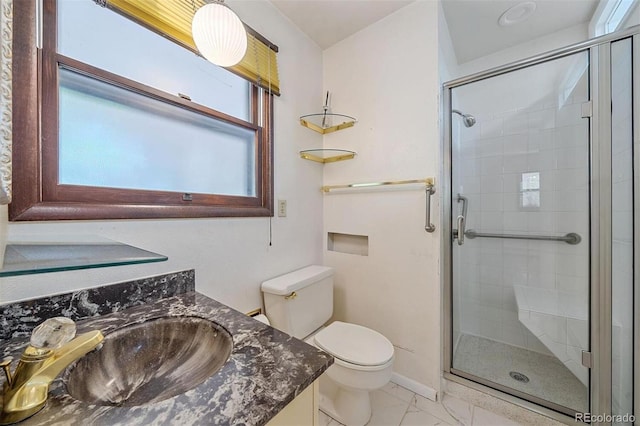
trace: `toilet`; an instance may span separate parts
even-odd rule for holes
[[[325,266],[312,265],[263,282],[261,288],[264,295],[265,312],[272,326],[321,349],[334,357],[335,362],[320,378],[320,410],[347,426],[361,426],[366,424],[371,416],[370,392],[382,387],[390,381],[394,357],[394,348],[390,341],[378,332],[359,325],[338,321],[325,325],[333,313],[333,269]]]

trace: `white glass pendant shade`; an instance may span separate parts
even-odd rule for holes
[[[233,11],[221,2],[215,2],[203,5],[195,14],[192,23],[192,36],[198,51],[209,61],[220,66],[232,66],[241,61],[245,54],[247,47],[247,40],[246,31],[242,22]]]

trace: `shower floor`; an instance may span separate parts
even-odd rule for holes
[[[463,334],[460,338],[453,359],[454,368],[476,376],[517,390],[581,412],[588,412],[588,389],[557,358],[547,355],[484,338],[476,336]],[[508,374],[513,371],[524,374],[529,378],[529,382],[525,383],[516,380]]]

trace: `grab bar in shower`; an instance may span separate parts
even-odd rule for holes
[[[425,231],[429,233],[433,233],[436,229],[435,225],[431,223],[431,197],[436,191],[433,182],[429,182],[431,183],[426,183],[426,199],[425,204],[426,202],[425,209],[426,213],[425,214]]]
[[[466,237],[471,239],[478,238],[497,238],[514,239],[537,240],[560,241],[571,245],[575,245],[581,243],[581,238],[579,234],[575,233],[569,233],[563,236],[528,235],[514,234],[504,234],[482,233],[471,230],[467,230],[464,234]]]

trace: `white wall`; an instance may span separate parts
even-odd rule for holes
[[[640,2],[636,2],[635,6],[634,7],[629,13],[629,14],[625,20],[622,24],[622,28],[628,28],[636,25],[640,25]]]
[[[556,49],[568,46],[588,39],[588,26],[586,23],[570,27],[560,31],[497,52],[459,65],[454,72],[454,78],[465,76],[513,62],[550,51]]]
[[[358,153],[356,159],[324,165],[324,184],[337,184],[389,180],[415,179],[438,175],[439,166],[438,97],[438,3],[430,1],[417,1],[324,51],[324,89],[333,92],[333,111],[355,116],[359,122],[352,128],[324,136],[324,148],[352,149]],[[425,232],[425,190],[414,187],[394,190],[354,191],[324,195],[324,241],[328,231],[369,236],[369,253],[366,257],[325,250],[324,263],[336,269],[336,301],[335,318],[371,327],[387,336],[396,347],[395,372],[434,389],[439,389],[440,363],[440,333],[439,228],[433,235]],[[438,224],[438,193],[434,199],[432,222]]]
[[[229,0],[230,5],[244,21],[280,47],[278,58],[283,95],[275,100],[275,198],[288,200],[288,218],[272,218],[273,232],[273,245],[269,246],[269,218],[225,219],[48,222],[44,223],[9,223],[6,206],[0,207],[0,235],[17,241],[21,235],[49,236],[54,235],[99,235],[167,255],[168,262],[4,278],[0,278],[0,303],[27,299],[195,267],[197,290],[244,312],[262,305],[259,285],[261,281],[297,268],[322,261],[322,197],[318,189],[322,183],[322,170],[311,163],[298,158],[298,150],[321,146],[321,137],[299,125],[297,117],[305,112],[315,110],[322,98],[322,57],[320,49],[285,18],[268,2],[263,0],[247,1]]]
[[[443,82],[449,81],[458,76],[457,72],[458,63],[453,44],[441,0],[438,3],[438,40],[439,56],[438,60],[440,81]]]

